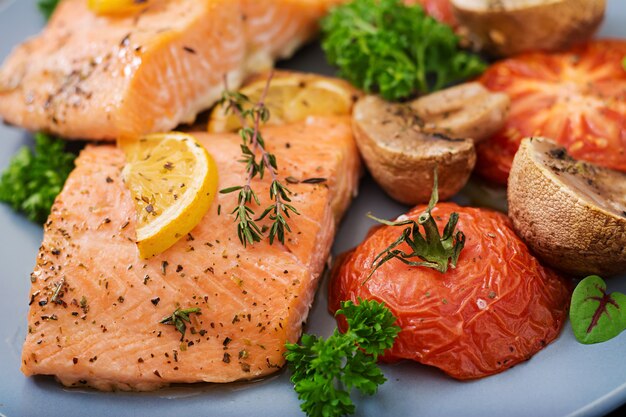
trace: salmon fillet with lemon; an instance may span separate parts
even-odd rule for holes
[[[314,36],[317,30],[317,21],[336,0],[152,0],[145,9],[124,15],[98,15],[88,8],[88,0],[62,0],[42,33],[17,47],[7,59],[0,71],[0,116],[5,122],[23,127],[32,131],[41,130],[69,138],[98,139],[108,140],[158,131],[167,131],[184,122],[192,122],[199,111],[209,107],[220,98],[226,75],[229,88],[236,88],[249,74],[267,69],[278,58],[288,57],[302,44]]]
[[[41,374],[54,375],[67,386],[89,386],[104,390],[150,390],[175,382],[224,382],[255,378],[277,371],[284,363],[284,344],[298,339],[331,247],[338,220],[345,211],[356,189],[361,166],[348,117],[312,118],[290,125],[265,127],[263,132],[268,149],[278,157],[278,177],[293,191],[292,204],[301,214],[290,219],[291,232],[285,236],[285,244],[264,240],[244,248],[238,239],[232,209],[236,204],[236,193],[217,195],[211,207],[194,230],[163,253],[147,260],[140,259],[135,241],[136,215],[134,203],[121,178],[124,154],[114,146],[87,146],[77,160],[77,165],[56,201],[45,227],[44,238],[33,274],[27,335],[22,354],[22,371],[27,375]],[[237,134],[197,134],[193,135],[210,151],[219,168],[219,189],[244,183],[245,165],[240,162],[240,139]],[[199,314],[190,314],[184,339],[174,326],[159,323],[176,309],[199,308]],[[252,184],[261,198],[259,212],[268,205],[268,188],[271,180],[267,174],[263,180],[255,179]]]

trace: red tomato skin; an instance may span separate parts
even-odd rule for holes
[[[599,40],[576,46],[567,52],[555,53],[528,53],[495,63],[480,77],[480,82],[492,91],[507,93],[511,99],[511,108],[504,127],[491,138],[477,146],[477,172],[485,178],[497,183],[506,184],[512,161],[522,139],[529,136],[545,136],[553,139],[565,146],[573,157],[621,171],[626,171],[626,73],[622,61],[626,55],[626,40]]]
[[[329,310],[334,314],[343,300],[373,299],[384,302],[397,318],[402,329],[394,345],[382,359],[388,361],[408,359],[439,368],[452,377],[463,380],[483,377],[501,372],[527,359],[557,338],[567,317],[571,289],[566,281],[550,269],[542,267],[526,246],[515,234],[507,217],[500,213],[484,209],[460,207],[453,203],[440,203],[432,210],[441,232],[452,212],[459,213],[458,229],[466,234],[466,243],[456,267],[443,274],[426,267],[410,267],[395,259],[383,264],[365,283],[375,257],[398,237],[404,227],[379,227],[372,231],[362,244],[341,258],[335,265],[329,289]],[[418,206],[406,214],[414,220],[425,210],[425,206]],[[338,320],[340,329],[345,330],[345,322]]]
[[[458,25],[458,23],[454,15],[452,10],[452,6],[450,0],[420,0],[420,2],[423,6],[428,15],[432,16],[433,18],[454,28]]]
[[[431,16],[438,21],[446,24],[454,28],[458,25],[458,23],[453,13],[452,6],[450,0],[405,0],[404,2],[409,5],[416,4],[420,4],[424,9],[427,15]]]

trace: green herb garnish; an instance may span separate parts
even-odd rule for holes
[[[378,386],[384,383],[386,379],[376,363],[378,356],[391,347],[401,328],[394,324],[397,318],[383,304],[373,300],[359,300],[358,306],[350,301],[342,302],[341,307],[335,315],[344,315],[348,324],[348,330],[342,334],[337,330],[326,340],[313,335],[304,334],[301,339],[301,344],[287,344],[285,356],[292,373],[291,380],[301,402],[301,409],[309,416],[337,417],[354,413],[355,407],[350,397],[350,392],[354,388],[369,396],[376,393]]]
[[[576,287],[572,295],[570,310],[570,320],[575,337],[580,343],[589,344],[604,342],[613,338],[626,329],[626,295],[618,292],[607,293],[606,283],[598,276],[593,275],[585,278]]]
[[[37,4],[37,6],[40,11],[44,16],[47,19],[49,19],[60,1],[61,0],[39,0]]]
[[[39,132],[35,137],[35,145],[34,152],[25,146],[17,152],[0,178],[0,201],[7,203],[15,210],[25,213],[30,220],[41,224],[46,221],[55,198],[60,192],[68,176],[74,167],[75,155],[65,151],[65,144],[62,140],[56,139]]]
[[[622,60],[622,66],[625,71],[626,71],[626,55]]]
[[[344,5],[334,8],[321,24],[323,37],[322,46],[330,63],[338,67],[341,75],[356,86],[368,92],[379,92],[386,100],[398,100],[417,94],[440,89],[450,84],[482,73],[487,66],[478,56],[459,50],[459,39],[450,27],[426,15],[422,7],[418,5],[404,5],[401,0],[355,0]]]
[[[178,308],[169,316],[164,317],[159,323],[169,325],[174,325],[177,330],[181,333],[181,340],[183,340],[185,335],[186,329],[186,323],[190,323],[189,313],[190,314],[196,313],[197,314],[201,312],[201,308],[194,308],[182,309]]]
[[[53,294],[50,300],[53,303],[57,303],[61,304],[63,302],[59,300],[59,297],[63,294],[62,291],[61,291],[65,284],[65,279],[63,276],[59,282],[55,284],[55,290],[54,288]]]
[[[463,232],[455,230],[458,219],[458,213],[452,213],[445,227],[442,235],[440,235],[437,225],[431,214],[432,210],[438,201],[438,179],[437,174],[435,170],[433,188],[429,204],[425,212],[420,215],[417,222],[410,219],[393,222],[377,218],[368,213],[368,216],[374,220],[388,226],[410,226],[405,228],[401,235],[375,258],[373,262],[373,268],[365,282],[370,279],[373,273],[383,264],[394,258],[410,266],[422,266],[432,268],[442,273],[446,272],[449,264],[455,268],[460,254],[465,244],[465,236]],[[404,242],[412,250],[408,253],[396,248]],[[424,229],[424,236],[420,231],[420,224]],[[414,258],[418,258],[423,261],[410,261]]]
[[[248,97],[238,92],[229,91],[226,87],[219,105],[225,105],[226,114],[235,114],[239,118],[242,127],[239,132],[242,139],[241,149],[242,155],[240,161],[246,165],[247,177],[245,184],[222,189],[219,193],[226,194],[238,191],[238,204],[230,213],[236,215],[237,231],[240,242],[245,246],[262,240],[264,231],[255,223],[267,217],[273,222],[269,229],[269,241],[271,245],[276,238],[284,245],[285,233],[292,232],[287,220],[290,216],[290,212],[299,215],[298,211],[290,204],[291,191],[279,181],[277,174],[277,161],[275,155],[266,150],[264,141],[260,128],[261,123],[265,123],[269,120],[270,114],[264,102],[272,77],[271,72],[264,90],[258,103],[252,103]],[[251,186],[252,180],[256,177],[263,178],[267,170],[273,179],[269,190],[269,196],[273,203],[266,208],[258,218],[252,218],[255,213],[250,206],[253,202],[260,206],[259,198]],[[260,154],[257,160],[257,153]]]

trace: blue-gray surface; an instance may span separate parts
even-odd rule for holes
[[[29,276],[42,235],[41,228],[30,223],[4,205],[0,205],[0,416],[27,417],[40,415],[69,417],[74,416],[230,416],[247,415],[275,417],[302,415],[285,371],[267,380],[252,383],[221,385],[202,384],[177,387],[150,393],[107,393],[65,389],[49,377],[26,378],[19,370],[21,345],[25,336]],[[374,398],[358,398],[358,416],[390,415],[432,417],[471,416],[600,416],[626,402],[626,333],[604,344],[587,346],[576,343],[570,330],[567,326],[559,339],[527,362],[501,374],[473,382],[457,382],[432,369],[417,364],[403,363],[383,367],[389,380]],[[405,209],[392,202],[369,180],[364,180],[360,194],[342,225],[334,249],[338,253],[358,243],[364,236],[370,225],[364,214],[372,209],[380,216],[392,217]],[[44,21],[35,9],[35,0],[0,0],[0,60],[6,56],[13,45],[39,30]],[[12,154],[20,147],[31,142],[30,136],[17,129],[0,126],[0,170],[6,166]],[[626,1],[609,0],[609,8],[601,35],[626,38]],[[328,335],[335,323],[326,312],[325,288],[321,288],[307,330],[322,335]],[[292,68],[329,72],[317,47],[307,47],[286,65]],[[626,292],[626,278],[609,282],[611,289]]]

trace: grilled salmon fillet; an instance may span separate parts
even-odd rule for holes
[[[175,382],[224,382],[255,378],[274,372],[284,364],[284,344],[298,339],[331,247],[338,218],[344,213],[356,189],[361,167],[348,118],[311,118],[298,124],[264,128],[264,135],[268,148],[277,156],[280,178],[293,177],[290,181],[293,204],[302,215],[292,217],[284,246],[276,242],[270,246],[267,240],[244,248],[238,240],[231,209],[236,205],[236,193],[218,195],[200,224],[171,248],[150,260],[140,260],[135,242],[135,214],[133,201],[120,176],[124,161],[122,151],[108,145],[86,147],[77,159],[76,166],[51,210],[32,278],[27,337],[22,351],[22,370],[26,375],[43,374],[55,375],[66,386],[91,386],[103,390],[150,390]],[[219,165],[219,188],[242,184],[245,178],[244,165],[239,162],[241,140],[236,134],[214,135],[199,133],[193,135],[207,147]],[[174,326],[158,323],[177,308],[201,308],[200,314],[192,314],[183,339]],[[270,177],[252,182],[266,207]]]
[[[220,96],[227,76],[230,88],[236,88],[247,75],[270,68],[275,59],[290,56],[297,47],[314,36],[317,30],[317,21],[336,0],[160,0],[141,12],[123,17],[105,17],[96,15],[88,9],[86,0],[62,0],[44,31],[16,48],[0,70],[0,116],[5,122],[23,127],[31,131],[42,130],[68,138],[111,140],[120,137],[169,130],[181,123],[193,121],[198,112],[211,106]]]

